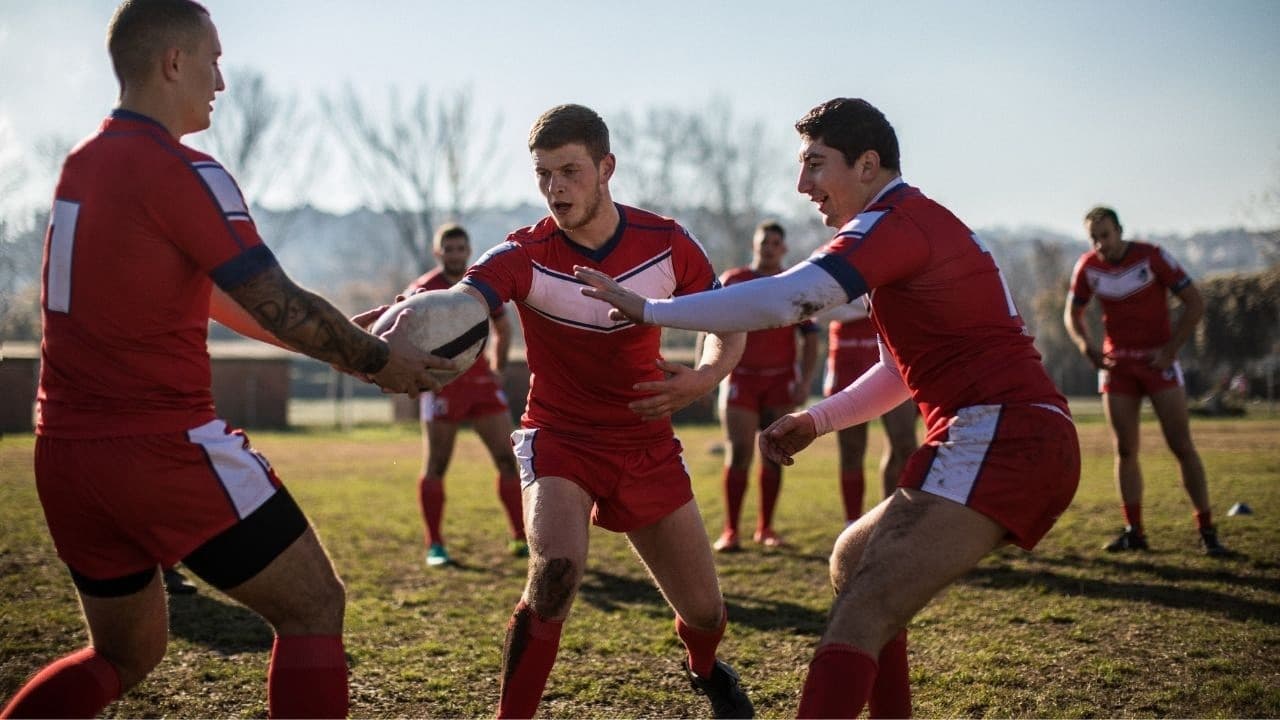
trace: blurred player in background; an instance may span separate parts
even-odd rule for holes
[[[698,293],[719,286],[714,271],[699,243],[674,221],[612,202],[609,185],[616,164],[605,123],[594,111],[579,105],[560,105],[545,112],[532,127],[528,141],[538,185],[551,213],[535,225],[516,231],[469,269],[460,286],[492,309],[515,300],[522,321],[532,381],[522,425],[513,435],[523,488],[530,557],[528,581],[506,631],[498,717],[527,718],[535,713],[557,653],[562,627],[583,579],[591,523],[625,534],[676,614],[675,629],[686,649],[684,667],[696,691],[708,695],[715,717],[749,717],[754,711],[733,670],[716,656],[728,620],[711,550],[669,415],[710,392],[740,359],[743,335],[709,335],[696,369],[665,361],[659,356],[660,328],[610,320],[607,306],[582,296],[573,267],[585,263],[645,294],[660,297]]]
[[[828,351],[824,384],[824,396],[829,397],[845,388],[880,361],[880,351],[875,327],[869,316],[866,296],[861,296],[850,302],[828,309],[814,319],[820,322],[829,322]],[[916,432],[917,408],[913,402],[906,400],[880,417],[886,436],[886,444],[879,464],[883,497],[888,498],[893,494],[908,458],[918,447]],[[837,430],[840,487],[847,525],[862,515],[865,484],[864,460],[868,442],[868,423],[864,423]]]
[[[215,94],[223,90],[219,37],[206,9],[188,0],[129,0],[118,7],[107,31],[108,50],[121,87],[119,105],[92,136],[72,150],[61,170],[45,245],[42,294],[42,360],[37,402],[35,476],[47,526],[76,587],[88,628],[89,645],[46,666],[23,686],[0,717],[91,717],[145,677],[164,658],[168,634],[166,596],[158,569],[181,561],[195,574],[262,615],[276,631],[267,678],[268,712],[273,717],[345,717],[348,709],[347,666],[342,640],[345,590],[310,524],[264,458],[214,413],[207,339],[209,317],[247,334],[292,348],[398,392],[439,388],[426,369],[453,365],[412,349],[394,327],[383,340],[362,330],[322,298],[293,284],[261,239],[235,182],[216,161],[179,143],[182,136],[208,128]]]
[[[504,307],[500,305],[490,317],[490,356],[482,354],[470,368],[438,392],[422,394],[419,399],[423,434],[424,460],[418,483],[418,496],[424,520],[427,550],[426,565],[432,567],[451,564],[442,529],[445,500],[444,477],[451,460],[459,425],[469,421],[486,447],[498,471],[496,487],[507,516],[511,534],[508,549],[515,557],[526,557],[528,553],[523,526],[520,482],[510,439],[512,424],[501,378],[507,362],[511,338],[511,326]],[[466,229],[454,223],[440,227],[433,240],[433,252],[438,265],[414,281],[405,291],[406,295],[419,290],[441,290],[449,288],[462,279],[470,262],[471,246]]]
[[[592,286],[582,292],[618,306],[617,317],[687,329],[723,332],[789,325],[869,292],[872,318],[883,346],[881,360],[850,386],[802,412],[786,415],[761,434],[762,452],[786,466],[820,434],[869,421],[912,398],[927,422],[926,443],[909,459],[896,492],[842,532],[830,560],[835,603],[805,681],[798,716],[853,719],[869,701],[871,717],[907,717],[911,712],[905,629],[911,618],[945,587],[1004,542],[1031,549],[1068,506],[1079,480],[1079,446],[1066,402],[1047,375],[993,258],[974,234],[950,212],[901,179],[897,134],[881,112],[862,99],[837,98],[814,108],[795,125],[801,136],[799,192],[811,198],[836,236],[808,260],[778,275],[711,293],[648,301],[588,267],[579,268],[575,276]]]
[[[796,325],[748,332],[742,359],[720,386],[719,403],[722,424],[728,441],[723,478],[726,512],[724,531],[713,545],[718,552],[739,551],[739,519],[748,484],[748,475],[755,451],[757,432],[804,402],[817,367],[817,326],[807,319]],[[756,228],[752,242],[753,256],[751,265],[724,271],[720,282],[726,287],[782,272],[787,248],[784,228],[777,222],[765,221]],[[779,547],[784,542],[771,525],[781,486],[781,466],[762,456],[759,472],[760,502],[754,541],[769,547]],[[802,340],[797,364],[796,332]]]
[[[1204,468],[1191,438],[1183,375],[1176,355],[1195,330],[1205,311],[1202,296],[1180,265],[1166,251],[1154,245],[1124,240],[1117,213],[1109,207],[1095,207],[1085,216],[1085,226],[1094,247],[1080,257],[1074,268],[1064,316],[1065,327],[1080,351],[1099,372],[1099,389],[1113,437],[1116,479],[1126,525],[1121,534],[1103,548],[1110,552],[1149,549],[1142,518],[1143,479],[1139,459],[1139,422],[1143,395],[1149,397],[1168,445],[1179,463],[1182,483],[1194,507],[1194,517],[1203,550],[1212,557],[1229,554],[1219,540],[1213,522]],[[1100,349],[1095,343],[1084,317],[1085,308],[1095,295],[1102,304],[1104,335]],[[1178,297],[1184,309],[1171,331],[1167,298],[1170,291]]]

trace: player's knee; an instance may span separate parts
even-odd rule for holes
[[[527,596],[530,607],[540,616],[551,619],[562,619],[567,616],[571,604],[581,579],[581,569],[572,559],[562,558],[537,558],[531,568]]]
[[[1137,443],[1118,441],[1115,445],[1115,452],[1117,457],[1122,460],[1130,460],[1138,457],[1139,448]]]
[[[443,478],[449,465],[448,459],[434,458],[428,458],[426,465],[427,473],[428,477],[439,478]]]

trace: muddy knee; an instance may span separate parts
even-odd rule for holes
[[[537,558],[531,568],[526,596],[528,605],[540,616],[550,619],[563,619],[567,615],[581,578],[582,569],[569,558]]]

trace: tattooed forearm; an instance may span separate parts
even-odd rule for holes
[[[321,297],[296,285],[278,266],[261,273],[227,293],[251,314],[268,331],[297,351],[347,370],[373,374],[385,365],[390,354],[385,343],[354,325],[342,313]]]

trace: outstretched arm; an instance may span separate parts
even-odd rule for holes
[[[388,391],[414,393],[423,390],[439,390],[440,384],[427,370],[431,368],[449,368],[453,363],[415,348],[398,329],[399,323],[381,338],[364,331],[323,298],[296,285],[279,266],[272,266],[225,293],[244,313],[229,312],[225,304],[211,302],[211,315],[217,307],[219,322],[229,321],[242,327],[256,323],[258,329],[277,339],[285,347],[333,365],[345,371],[365,375]],[[250,337],[262,338],[250,326]]]
[[[616,307],[611,317],[672,327],[713,332],[736,332],[785,326],[797,323],[827,308],[848,302],[851,298],[835,278],[816,265],[805,261],[780,274],[730,286],[719,290],[660,300],[648,300],[623,287],[607,275],[586,267],[575,267],[575,276],[589,286],[581,290],[584,295],[608,302]]]

